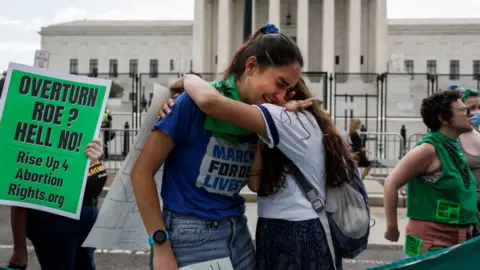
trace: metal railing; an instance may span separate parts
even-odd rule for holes
[[[373,180],[384,180],[390,173],[403,156],[405,150],[403,137],[398,133],[364,132],[359,134],[362,139],[362,143],[367,150],[367,157],[372,163],[373,167],[369,175],[368,179]],[[348,134],[344,134],[343,136],[349,144],[351,143]]]
[[[103,139],[104,144],[105,146],[104,150],[105,154],[103,163],[108,173],[116,173],[120,168],[121,164],[127,155],[138,131],[139,130],[134,129],[130,129],[127,122],[124,129],[103,129],[100,131],[100,135]],[[105,138],[110,138],[110,140],[106,141]]]
[[[419,109],[423,98],[444,88],[451,83],[458,83],[469,88],[480,88],[480,75],[474,74],[460,74],[400,73],[330,73],[323,71],[310,71],[303,74],[309,86],[314,94],[322,99],[324,108],[330,112],[333,121],[339,130],[347,130],[349,120],[354,117],[360,118],[368,131],[383,132],[397,132],[398,127],[403,124],[413,133],[425,132],[414,120],[420,120]],[[143,116],[141,112],[145,111],[153,93],[153,83],[165,85],[170,81],[183,75],[183,72],[128,73],[121,73],[113,72],[99,72],[79,74],[79,75],[106,78],[114,81],[111,92],[117,98],[116,102],[121,101],[121,111],[131,113],[130,125],[137,130],[141,124]],[[212,72],[198,73],[207,81],[222,79],[223,75]]]
[[[418,142],[424,138],[427,134],[420,133],[416,133],[411,135],[408,137],[408,150],[411,150]]]

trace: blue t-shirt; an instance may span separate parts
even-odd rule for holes
[[[170,114],[156,123],[153,130],[159,130],[169,135],[175,146],[165,161],[161,193],[164,209],[183,214],[193,215],[210,220],[220,220],[226,217],[243,215],[245,210],[245,200],[239,193],[248,181],[258,138],[255,134],[240,137],[236,145],[222,139],[213,137],[211,132],[204,129],[205,120],[206,116],[185,92],[177,98]]]

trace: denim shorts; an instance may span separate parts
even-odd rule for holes
[[[247,225],[247,220],[245,216],[232,217],[226,218],[220,221],[210,221],[198,217],[182,215],[164,209],[163,214],[164,222],[170,235],[170,240],[177,263],[179,268],[202,262],[229,257],[232,263],[234,270],[256,270],[255,250],[252,238]],[[150,258],[150,268],[153,269],[153,249]]]

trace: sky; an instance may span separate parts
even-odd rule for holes
[[[41,27],[56,23],[85,19],[128,20],[193,20],[194,8],[194,0],[83,0],[79,1],[67,0],[44,0],[40,1],[26,0],[0,0],[0,70],[6,69],[9,61],[33,65],[34,50],[40,48],[40,37],[38,33]],[[479,18],[480,0],[388,0],[388,18]]]

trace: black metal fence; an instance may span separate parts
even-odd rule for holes
[[[209,81],[214,81],[219,80],[224,76],[221,74],[216,73],[210,72],[212,73],[194,73],[202,77],[204,80]]]
[[[121,73],[115,72],[99,73],[95,70],[90,73],[82,73],[76,74],[82,76],[95,77],[107,79],[113,82],[110,94],[110,98],[119,98],[121,105],[119,110],[124,111],[131,112],[131,127],[137,129],[139,128],[142,121],[142,113],[147,111],[153,96],[153,84],[167,85],[169,81],[180,77],[181,73]]]
[[[314,95],[321,98],[323,102],[323,106],[324,110],[329,108],[328,99],[328,86],[329,80],[328,73],[326,72],[304,72],[303,75],[304,78],[306,83]]]
[[[128,100],[129,96],[125,97],[125,93],[129,94],[134,92],[135,82],[135,75],[128,73],[98,73],[95,72],[91,73],[80,73],[76,75],[91,77],[96,77],[110,80],[115,84],[115,89],[112,88],[110,95],[112,97],[116,97]]]
[[[133,105],[134,110],[132,110],[132,129],[139,129],[142,122],[142,113],[147,112],[149,106],[153,97],[154,84],[158,84],[160,85],[167,86],[169,82],[180,77],[182,73],[140,73],[135,75],[135,85],[131,101]]]
[[[436,74],[435,77],[436,82],[440,89],[444,89],[447,85],[452,84],[458,84],[466,88],[479,89],[480,87],[480,74]]]
[[[328,94],[328,72],[303,72],[303,76],[307,84],[314,95],[318,97],[321,97],[324,102],[324,107],[327,108],[328,106],[327,102],[328,98],[327,96]],[[204,80],[209,81],[221,80],[223,78],[223,74],[215,73],[199,73],[192,71],[188,73],[193,73],[202,77]],[[177,75],[180,76],[180,74]]]
[[[466,88],[480,88],[480,75],[411,73],[335,73],[328,76],[328,93],[324,99],[328,107],[335,125],[341,130],[347,130],[351,118],[360,118],[367,132],[397,132],[403,124],[413,133],[424,133],[426,129],[421,120],[420,109],[422,100],[433,93],[446,89],[449,84],[458,84]]]
[[[331,80],[329,97],[331,106],[330,112],[332,116],[335,126],[342,125],[345,131],[347,130],[349,119],[354,117],[362,119],[367,130],[371,130],[378,132],[382,130],[380,118],[382,111],[381,103],[383,91],[383,75],[374,73],[335,73]],[[372,129],[372,125],[375,127]]]
[[[350,119],[354,117],[360,118],[366,132],[397,132],[403,124],[414,133],[424,133],[425,129],[420,118],[420,107],[422,99],[433,93],[443,90],[450,84],[459,84],[467,88],[480,88],[480,76],[472,74],[464,75],[448,74],[408,73],[338,73],[316,72],[304,72],[305,80],[314,94],[323,100],[323,107],[330,112],[333,121],[339,130],[347,130]],[[153,84],[167,85],[169,81],[181,77],[182,73],[141,73],[137,74],[123,73],[99,73],[97,74],[79,74],[87,76],[95,76],[112,80],[116,86],[112,90],[113,94],[120,95],[123,105],[124,111],[132,113],[130,128],[139,129],[142,119],[142,112],[146,112],[153,95]],[[222,74],[214,73],[196,73],[208,81],[218,80],[222,78]],[[124,93],[118,93],[120,88]]]
[[[422,99],[433,93],[446,89],[449,84],[458,84],[468,88],[480,88],[480,76],[470,75],[433,74],[421,73],[385,73],[381,74],[371,73],[341,73],[329,74],[325,72],[305,72],[303,76],[313,94],[322,99],[324,108],[330,112],[332,119],[339,130],[347,131],[350,118],[356,117],[361,119],[363,124],[362,131],[366,134],[374,134],[367,139],[371,148],[378,152],[378,158],[387,159],[387,145],[389,156],[400,158],[405,153],[426,133],[426,129],[421,119],[419,111]],[[153,84],[167,85],[169,81],[181,77],[181,73],[160,73],[156,74],[144,73],[136,74],[120,73],[113,75],[105,73],[98,73],[97,77],[109,79],[123,89],[122,99],[132,114],[132,120],[125,123],[123,129],[111,130],[101,130],[115,133],[115,137],[107,143],[105,165],[110,172],[114,172],[120,168],[121,163],[128,153],[142,121],[142,112],[146,112],[153,92]],[[222,74],[210,73],[199,73],[207,81],[218,80],[222,78]],[[386,137],[400,134],[401,138],[394,143]],[[148,105],[145,109],[145,99]],[[92,74],[82,74],[88,76]]]
[[[385,84],[386,88],[385,95],[385,107],[390,109],[385,111],[385,117],[402,118],[416,118],[420,117],[420,106],[423,99],[436,91],[437,87],[435,77],[429,74],[408,74],[390,73],[385,76]]]

